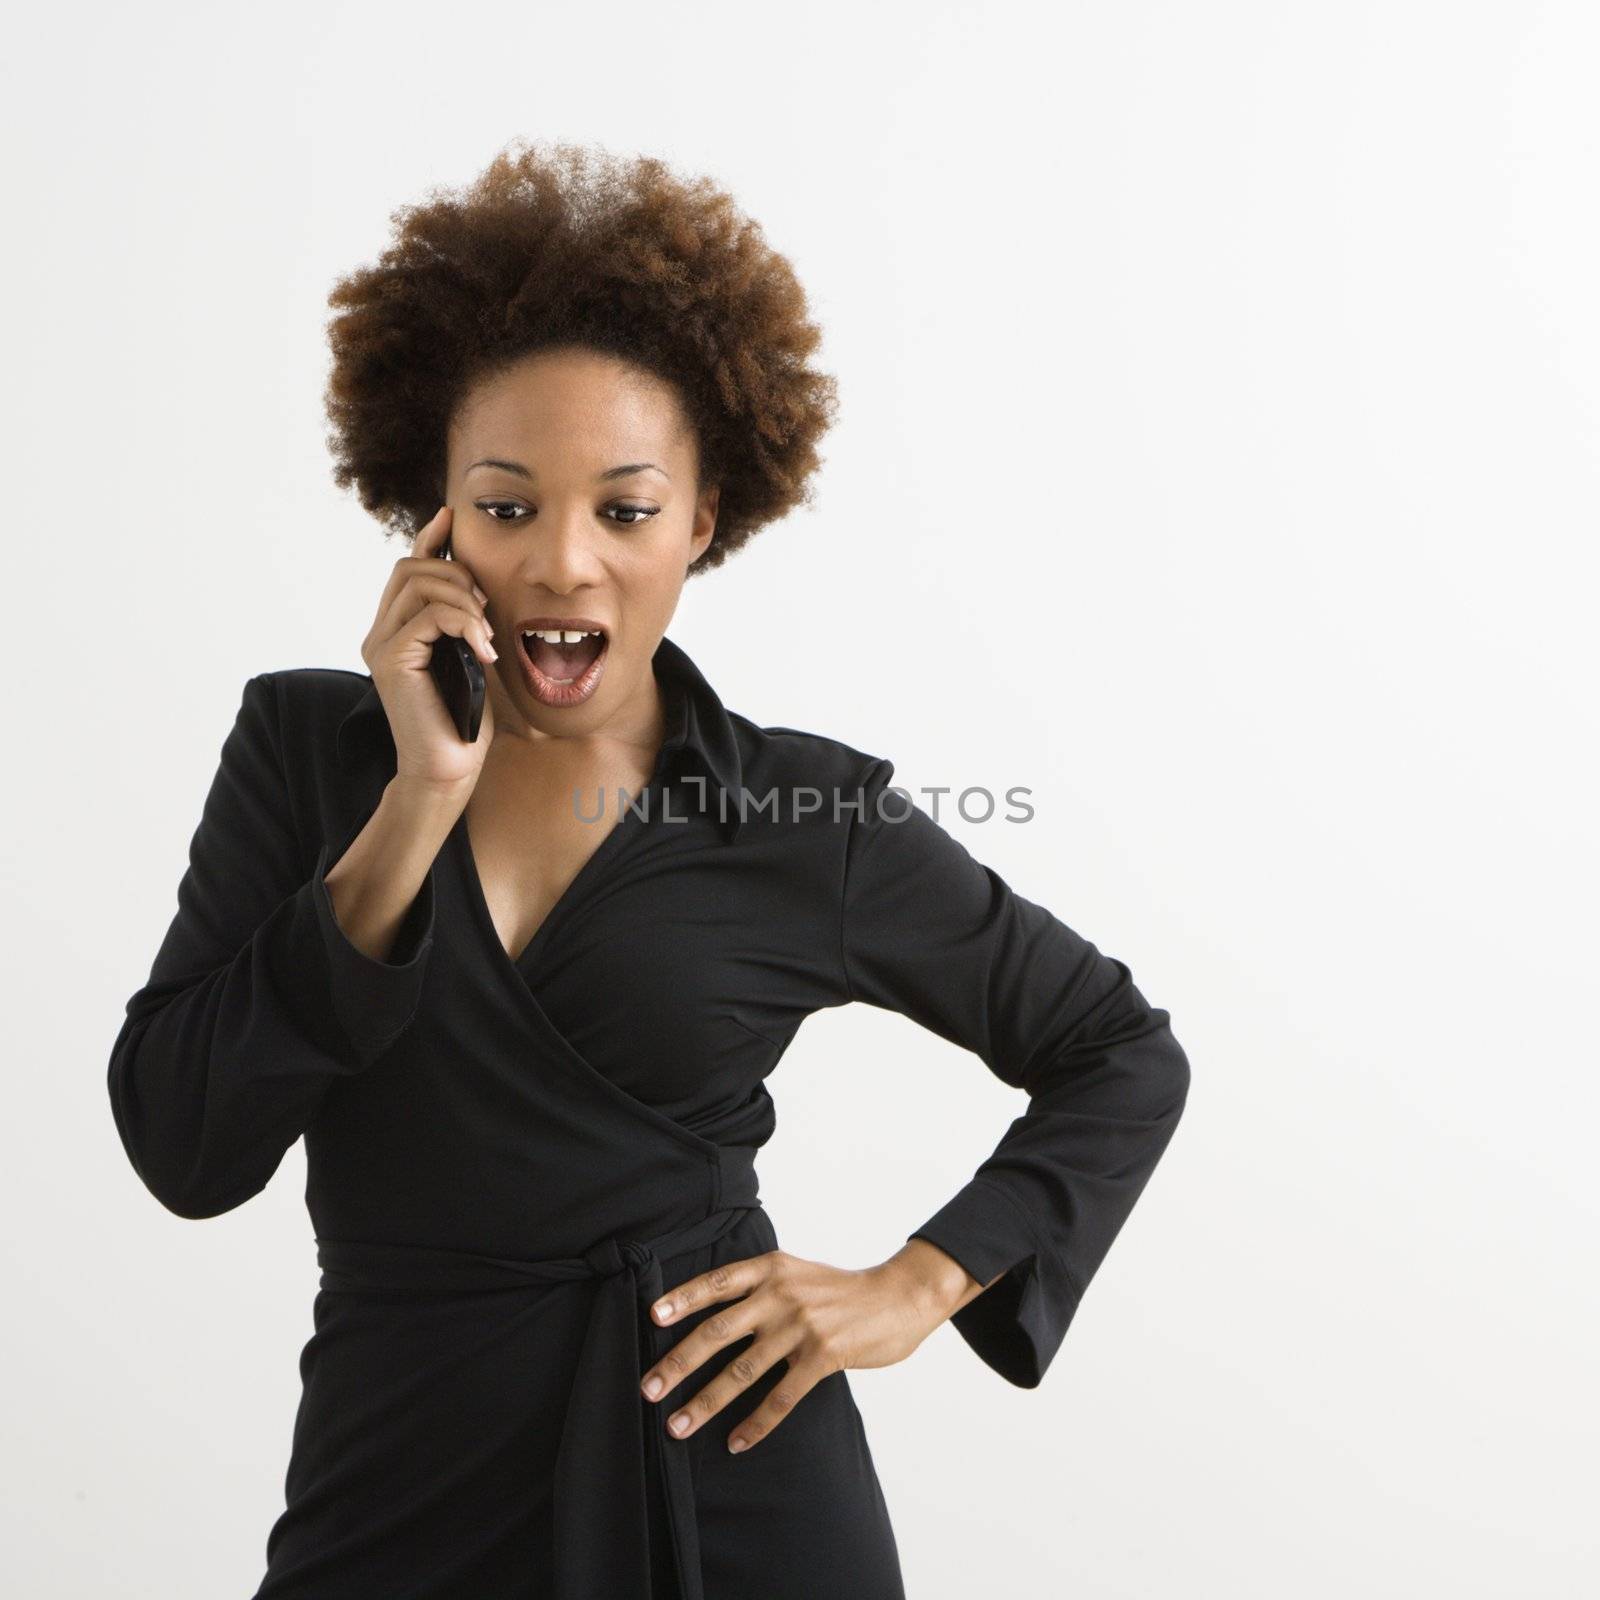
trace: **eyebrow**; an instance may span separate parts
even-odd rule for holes
[[[641,462],[615,466],[598,474],[596,481],[604,482],[653,470],[670,479],[670,475],[655,463]],[[537,475],[521,463],[499,458],[483,458],[467,468],[468,472],[480,467],[498,468],[530,480]]]

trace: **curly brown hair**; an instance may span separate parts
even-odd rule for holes
[[[362,505],[392,532],[414,537],[444,500],[447,427],[472,384],[539,348],[579,345],[622,357],[673,386],[698,441],[701,484],[721,484],[715,537],[689,571],[716,568],[763,526],[813,499],[809,481],[822,460],[816,445],[837,412],[837,380],[806,365],[821,338],[791,264],[766,244],[761,228],[707,178],[681,179],[659,158],[618,157],[598,147],[513,140],[462,193],[436,187],[419,204],[392,213],[396,234],[377,262],[339,279],[329,296],[332,363],[325,402],[337,485],[358,488]]]

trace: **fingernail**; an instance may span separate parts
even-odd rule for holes
[[[671,1420],[669,1425],[673,1433],[678,1436],[682,1436],[688,1429],[691,1420],[685,1413],[678,1413]]]
[[[728,1448],[731,1453],[737,1453],[744,1450],[747,1446],[747,1441],[740,1437],[734,1437],[729,1440]]]
[[[662,1380],[659,1375],[653,1375],[644,1383],[644,1392],[647,1397],[654,1399],[662,1392]]]
[[[479,586],[473,585],[473,592],[481,604],[487,604],[488,598],[487,594]]]
[[[656,1303],[653,1309],[656,1315],[664,1321],[672,1316],[673,1307],[671,1299],[666,1299]]]

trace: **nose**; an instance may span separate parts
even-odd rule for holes
[[[588,525],[593,513],[582,509],[564,513],[546,508],[528,528],[526,548],[519,575],[529,593],[540,588],[563,594],[598,581],[602,574],[598,545],[598,531]]]

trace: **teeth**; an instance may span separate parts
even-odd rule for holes
[[[530,630],[523,636],[531,638],[536,637],[553,644],[573,644],[586,637],[598,637],[601,630]]]

